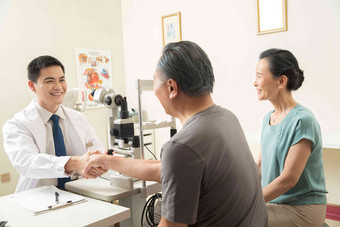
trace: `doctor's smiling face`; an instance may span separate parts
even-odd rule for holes
[[[36,93],[37,100],[40,105],[47,110],[53,113],[56,112],[60,104],[62,104],[64,96],[67,90],[67,85],[66,80],[63,69],[58,65],[54,65],[39,69],[40,73],[35,83],[31,80],[29,80],[28,84],[31,90]]]

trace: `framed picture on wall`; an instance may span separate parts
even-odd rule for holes
[[[259,35],[277,32],[283,31],[287,31],[287,4],[286,0],[257,0],[257,6],[258,26],[258,30],[257,34]]]
[[[162,23],[163,43],[163,47],[167,44],[171,42],[175,42],[180,41],[182,40],[181,33],[181,13],[179,12],[171,14],[163,16],[162,17]]]

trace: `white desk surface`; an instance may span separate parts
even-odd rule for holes
[[[109,203],[85,197],[85,202],[74,204],[61,208],[49,211],[36,215],[30,212],[7,199],[6,196],[0,197],[0,221],[8,221],[5,227],[19,227],[24,226],[47,227],[69,227],[86,226],[90,227],[109,226],[130,218],[130,210],[131,209]]]
[[[65,187],[68,191],[105,201],[113,201],[117,200],[124,199],[133,195],[140,193],[142,185],[142,181],[141,180],[134,182],[134,189],[130,190],[122,189],[111,186],[109,180],[101,178],[97,178],[95,179],[81,179],[73,181],[67,182],[65,185]],[[147,192],[147,196],[154,194],[161,191],[161,184],[156,182],[146,181]]]

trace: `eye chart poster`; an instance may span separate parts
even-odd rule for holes
[[[77,48],[76,51],[77,71],[78,81],[78,87],[86,91],[86,96],[87,102],[86,107],[89,108],[103,106],[100,104],[98,104],[93,101],[92,92],[96,89],[103,88],[108,89],[112,87],[112,81],[111,58],[111,53],[109,50],[105,50],[85,49]]]

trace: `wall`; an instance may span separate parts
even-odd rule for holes
[[[135,97],[137,93],[130,82],[138,78],[145,79],[151,79],[162,48],[162,39],[161,16],[180,11],[182,15],[182,39],[196,42],[207,52],[213,64],[216,80],[213,97],[216,103],[233,111],[238,117],[246,133],[255,137],[250,136],[252,150],[255,157],[257,156],[260,127],[263,116],[272,108],[269,102],[259,102],[253,84],[258,56],[263,50],[274,47],[292,50],[299,61],[300,66],[305,72],[305,81],[301,89],[294,93],[295,98],[314,112],[320,123],[325,136],[329,134],[338,133],[339,137],[334,138],[339,145],[340,133],[340,44],[340,0],[326,0],[322,1],[312,0],[288,1],[288,31],[260,36],[256,35],[257,28],[256,1],[222,0],[205,1],[201,0],[174,0],[170,1],[148,0],[123,0],[122,5],[125,69],[127,85],[127,96]],[[164,113],[160,106],[155,107],[157,100],[150,102],[145,102],[144,106],[151,118],[157,118]],[[338,158],[339,149],[331,152],[325,152],[325,170],[330,164],[331,157]],[[334,174],[326,184],[335,184],[328,187],[332,191],[340,187],[339,177]],[[161,135],[158,150],[166,137]],[[147,96],[144,100],[154,100]],[[329,198],[333,200],[331,192]]]
[[[162,47],[161,16],[178,11],[182,12],[182,39],[196,42],[206,50],[212,62],[216,78],[214,97],[216,103],[229,108],[238,116],[244,128],[247,133],[259,132],[259,126],[263,116],[272,106],[267,102],[259,102],[253,84],[255,77],[255,69],[260,52],[271,47],[285,48],[291,50],[299,60],[301,68],[305,71],[305,81],[301,89],[295,93],[295,98],[314,112],[319,120],[325,135],[335,133],[340,136],[340,92],[338,88],[340,84],[340,42],[340,13],[340,2],[336,0],[319,1],[315,0],[288,1],[288,31],[260,36],[256,35],[257,28],[256,1],[238,1],[234,0],[220,1],[187,0],[187,1],[127,0],[122,2],[125,64],[127,82],[137,77],[151,78]],[[132,88],[128,86],[126,91],[130,94]]]
[[[104,49],[111,50],[112,60],[113,88],[117,93],[125,94],[124,66],[121,13],[121,3],[117,0],[103,0],[99,1],[85,0],[29,0],[0,0],[0,52],[1,71],[0,78],[2,82],[0,101],[2,105],[0,109],[0,127],[17,112],[24,108],[34,96],[29,89],[27,85],[26,67],[31,60],[40,55],[52,55],[59,59],[64,65],[69,89],[77,86],[75,48]],[[14,192],[18,176],[8,159],[3,148],[3,137],[1,132],[0,143],[0,174],[10,172],[12,180],[7,183],[0,183],[0,196]],[[85,113],[97,134],[104,144],[107,145],[106,126],[108,121],[106,108],[88,109]]]

